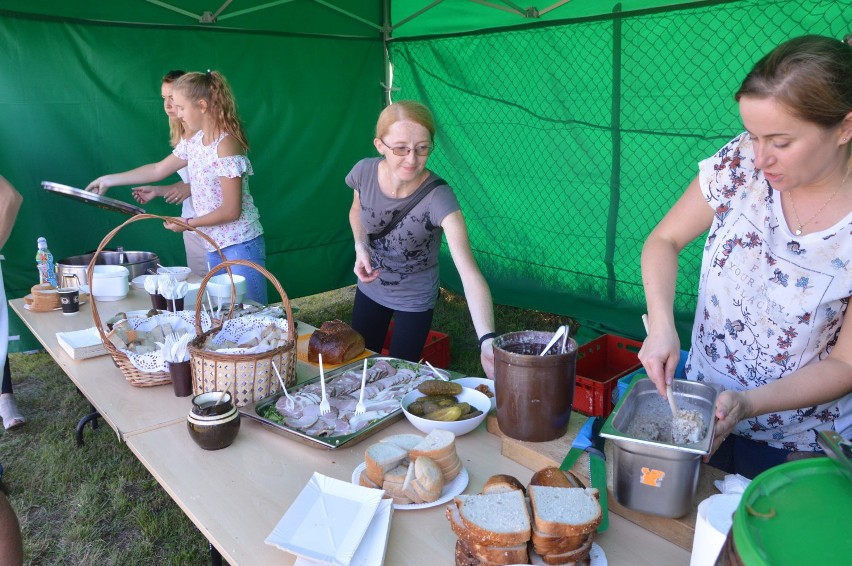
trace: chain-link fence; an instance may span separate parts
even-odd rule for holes
[[[640,270],[640,252],[645,238],[696,174],[698,161],[709,156],[742,130],[733,94],[753,63],[777,44],[791,37],[811,33],[841,38],[852,29],[852,6],[836,0],[744,0],[633,14],[611,16],[542,27],[419,40],[396,40],[389,45],[394,72],[395,99],[420,99],[435,111],[439,131],[429,167],[450,181],[462,204],[474,251],[497,302],[574,316],[601,328],[635,336],[640,334],[644,299]],[[675,306],[682,337],[687,340],[694,312],[703,241],[696,241],[682,253]],[[459,289],[445,248],[443,274],[447,284]]]

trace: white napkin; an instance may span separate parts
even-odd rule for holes
[[[691,557],[689,566],[710,566],[714,565],[732,525],[733,515],[742,497],[743,492],[751,480],[737,474],[730,474],[725,476],[724,480],[718,480],[713,483],[722,493],[711,496],[700,503],[698,508]]]

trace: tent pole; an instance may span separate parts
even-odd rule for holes
[[[391,104],[392,79],[391,64],[389,55],[388,42],[392,31],[390,11],[390,0],[382,0],[382,27],[381,29],[382,37],[384,73],[383,92],[383,104],[385,107]]]

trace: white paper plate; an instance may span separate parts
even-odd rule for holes
[[[394,504],[394,510],[411,510],[428,508],[443,504],[451,500],[457,495],[461,494],[467,486],[469,481],[469,476],[464,466],[460,473],[449,483],[445,485],[440,497],[434,502],[418,504]],[[366,469],[366,464],[363,462],[353,470],[351,481],[353,485],[359,485],[360,473]]]
[[[392,501],[388,499],[382,499],[370,524],[349,566],[383,566],[385,557],[393,509]],[[302,557],[297,557],[294,566],[324,566],[325,563]]]
[[[353,486],[347,482],[328,477],[315,472],[279,522],[265,540],[266,543],[299,556],[338,566],[349,566],[375,514],[383,494],[381,490]]]

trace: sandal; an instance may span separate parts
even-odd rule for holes
[[[14,430],[20,428],[27,422],[18,409],[12,394],[2,394],[0,397],[0,417],[2,419],[5,430]]]

